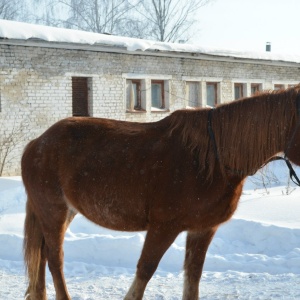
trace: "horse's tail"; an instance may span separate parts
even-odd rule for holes
[[[44,238],[39,221],[36,216],[33,210],[31,202],[28,196],[26,207],[26,215],[24,227],[24,242],[23,244],[25,265],[29,283],[29,285],[25,295],[25,297],[31,294],[35,294],[36,289],[37,291],[37,286],[42,254],[42,249],[44,242]]]

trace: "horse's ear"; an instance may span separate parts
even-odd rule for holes
[[[296,164],[300,166],[300,124],[299,122],[289,142],[288,143],[288,147],[285,154],[289,160]]]

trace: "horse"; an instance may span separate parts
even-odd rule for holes
[[[129,300],[142,299],[147,284],[156,270],[162,256],[181,232],[187,231],[184,273],[183,300],[194,300],[199,298],[199,284],[208,247],[218,227],[230,219],[237,207],[246,177],[254,173],[275,154],[282,153],[294,163],[300,166],[300,132],[299,128],[300,86],[284,90],[263,92],[259,94],[220,105],[215,108],[184,109],[175,111],[160,121],[147,123],[142,123],[90,117],[72,117],[58,121],[37,138],[27,144],[22,157],[22,178],[27,193],[26,214],[24,229],[24,257],[28,280],[27,299],[46,300],[45,271],[47,262],[52,275],[57,299],[64,300],[71,299],[67,289],[63,272],[63,245],[65,230],[78,212],[100,226],[121,231],[147,231],[145,241],[137,265],[135,277],[124,299]]]

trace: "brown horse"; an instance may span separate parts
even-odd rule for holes
[[[26,294],[27,299],[46,299],[45,278],[45,269],[47,261],[53,278],[57,299],[71,299],[67,291],[63,271],[63,243],[65,231],[78,211],[95,223],[114,230],[129,231],[148,231],[137,267],[136,276],[124,299],[142,299],[146,286],[156,269],[161,258],[180,232],[187,231],[186,252],[184,266],[185,273],[183,299],[188,300],[198,299],[198,288],[207,249],[219,225],[229,219],[236,209],[245,178],[254,172],[270,158],[279,152],[284,152],[295,163],[300,164],[300,138],[298,108],[300,104],[300,86],[282,91],[268,92],[222,105],[213,110],[207,109],[177,111],[160,121],[151,123],[136,123],[94,118],[70,118],[57,122],[38,138],[29,143],[22,158],[22,177],[28,195],[25,228],[24,248],[29,284]]]

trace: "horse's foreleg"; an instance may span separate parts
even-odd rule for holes
[[[179,233],[174,225],[163,225],[154,228],[152,227],[148,230],[143,248],[142,253],[137,266],[137,270],[135,278],[127,294],[124,299],[127,300],[138,300],[142,299],[146,286],[148,282],[151,278],[155,271],[158,265],[161,258],[173,242]]]
[[[183,300],[194,300],[198,299],[199,295],[199,283],[201,276],[206,254],[209,245],[217,228],[213,228],[202,232],[188,232],[187,236],[186,247],[185,264],[184,262],[185,275],[183,295]]]

